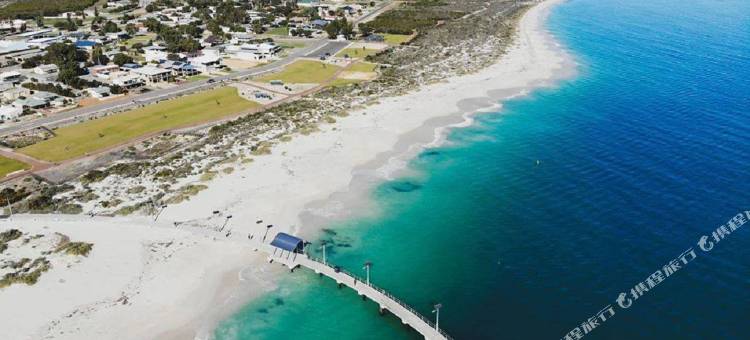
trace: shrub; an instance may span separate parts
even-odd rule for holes
[[[69,255],[74,255],[87,256],[92,249],[94,244],[82,242],[68,242],[58,247],[54,252],[63,252]]]

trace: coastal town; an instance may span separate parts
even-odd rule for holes
[[[462,115],[472,109],[490,106],[500,98],[486,93],[493,88],[510,93],[547,77],[566,63],[539,28],[548,6],[535,1],[493,0],[346,1],[342,0],[190,0],[118,1],[74,0],[59,1],[19,0],[0,8],[0,206],[4,210],[0,224],[0,302],[45,301],[45,311],[32,318],[12,317],[20,325],[12,336],[23,338],[89,338],[122,333],[154,313],[153,307],[191,301],[197,308],[173,312],[163,325],[127,330],[130,338],[193,338],[210,330],[227,312],[270,289],[283,271],[269,254],[277,254],[271,242],[281,235],[318,239],[326,218],[347,216],[336,207],[321,208],[321,219],[308,223],[300,217],[321,201],[337,206],[329,197],[353,184],[354,169],[398,150],[399,141],[420,130],[417,145],[430,144],[443,132],[427,123],[437,119],[465,119]],[[370,288],[359,291],[388,301],[423,334],[445,334],[436,325],[386,292]],[[253,277],[226,281],[250,266]],[[37,295],[39,290],[54,291],[59,286],[66,290],[58,296]],[[92,281],[107,274],[107,283],[93,288]],[[210,317],[193,324],[202,310]],[[495,76],[487,78],[478,72],[490,69]],[[161,277],[158,272],[173,272],[175,276]],[[344,244],[333,237],[328,244]],[[338,269],[327,276],[340,277]],[[467,103],[461,98],[480,98]]]

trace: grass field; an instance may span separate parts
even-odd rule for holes
[[[344,72],[343,71],[342,76],[348,72],[374,73],[376,68],[377,68],[377,64],[365,62],[357,62],[352,65]],[[360,79],[354,79],[338,78],[331,83],[332,87],[344,86],[350,84],[362,82],[368,80]]]
[[[99,150],[118,145],[148,134],[198,123],[214,120],[260,106],[260,104],[246,100],[239,96],[236,89],[232,87],[225,87],[182,97],[107,117],[65,127],[60,128],[55,131],[57,136],[42,142],[20,149],[20,152],[38,159],[57,162],[82,156]]]
[[[402,43],[408,42],[413,39],[414,35],[389,34],[383,34],[386,43],[390,45],[399,45]]]
[[[262,81],[280,80],[286,83],[321,83],[333,77],[336,72],[340,67],[334,65],[308,60],[298,60],[291,64],[286,66],[281,72],[268,74],[255,80]]]
[[[28,169],[29,165],[25,163],[12,159],[0,156],[0,179],[11,173],[19,170]]]
[[[288,27],[284,26],[281,27],[273,28],[272,28],[265,33],[265,34],[272,35],[276,35],[287,36],[289,35],[289,31]]]
[[[360,62],[357,62],[350,66],[347,70],[351,72],[375,72],[376,67],[377,69],[377,64],[373,63],[365,62]]]
[[[150,33],[149,34],[136,36],[130,39],[123,41],[123,44],[128,47],[131,47],[133,44],[138,43],[146,44],[149,40],[155,40],[156,38],[156,34]]]
[[[345,48],[335,55],[337,57],[343,57],[347,55],[351,58],[364,58],[368,56],[373,55],[379,52],[379,50],[374,49],[352,48]]]

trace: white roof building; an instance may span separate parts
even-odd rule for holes
[[[33,71],[36,74],[42,75],[46,75],[53,74],[58,72],[58,66],[54,64],[46,64],[44,65],[40,65],[34,68]]]
[[[146,62],[150,62],[154,61],[158,62],[160,61],[167,60],[168,53],[164,47],[158,46],[148,46],[143,48],[144,52],[144,55]]]
[[[163,69],[158,67],[150,66],[150,65],[139,68],[133,69],[130,72],[137,75],[147,83],[154,83],[163,81],[167,81],[171,78],[172,72],[171,70]]]
[[[238,46],[228,46],[227,51],[235,58],[245,60],[267,60],[275,57],[281,49],[281,47],[273,43],[263,43],[259,44],[245,44]]]
[[[23,112],[23,108],[12,105],[2,105],[4,106],[0,106],[0,120],[5,121],[13,120],[16,119],[21,116]]]

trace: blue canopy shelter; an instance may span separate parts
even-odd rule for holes
[[[281,232],[279,232],[274,238],[271,245],[284,251],[287,251],[295,253],[303,253],[304,245],[304,241],[297,237]]]

